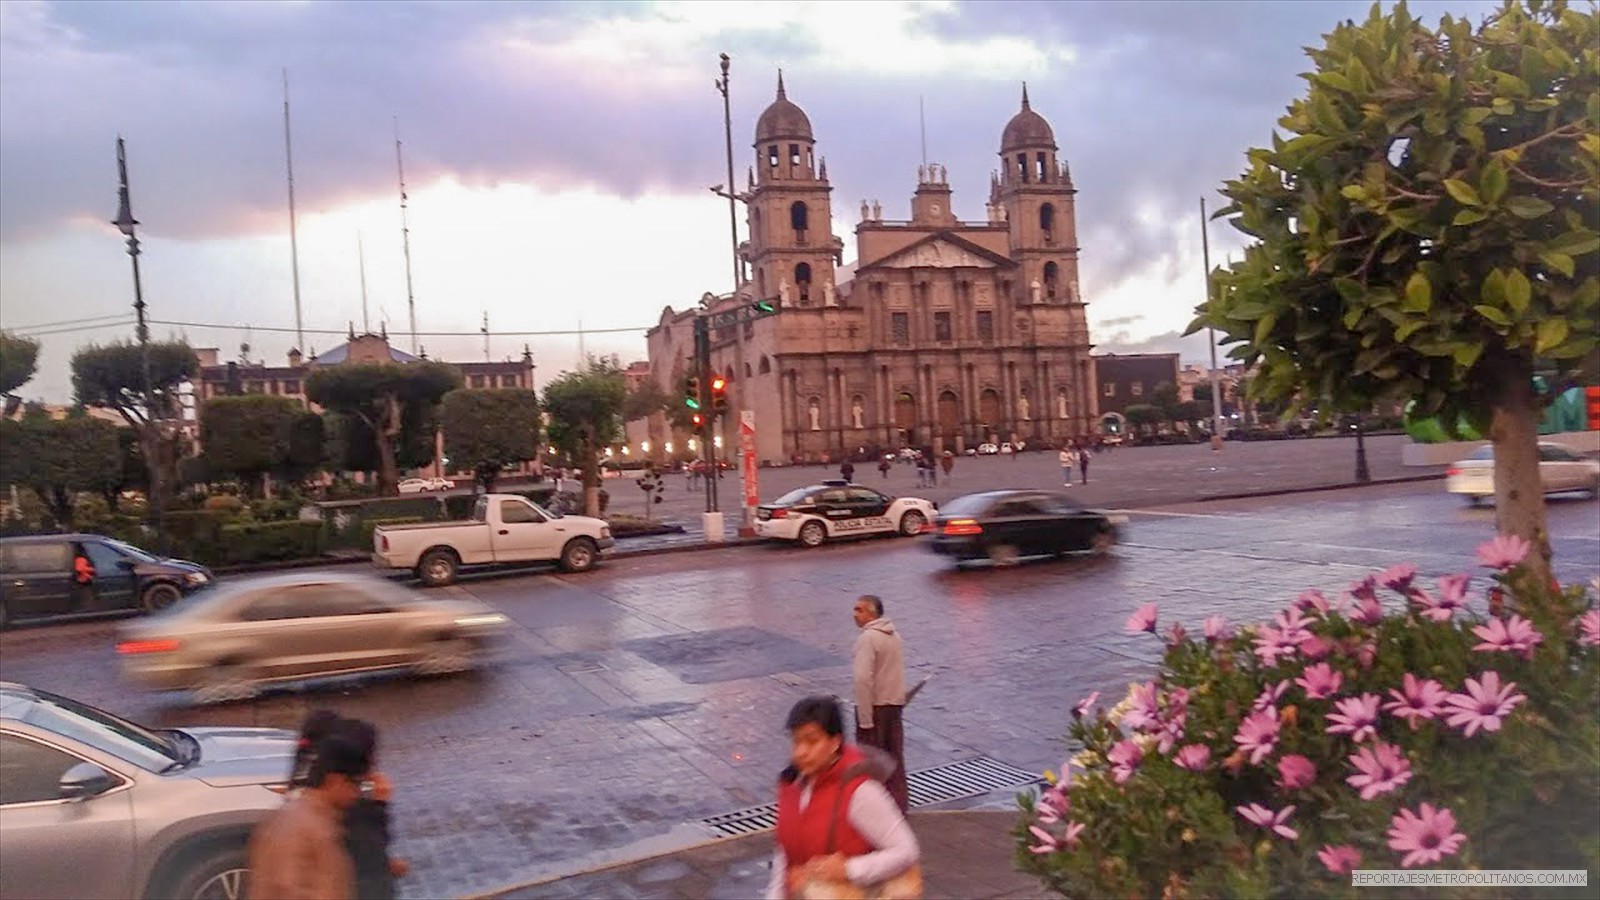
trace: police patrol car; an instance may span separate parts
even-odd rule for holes
[[[795,490],[770,503],[758,506],[755,530],[759,537],[796,541],[807,547],[815,547],[831,539],[878,533],[895,533],[910,536],[921,534],[938,509],[932,501],[916,498],[892,498],[873,489],[840,480],[829,480],[817,485]]]

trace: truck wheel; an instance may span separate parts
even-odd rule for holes
[[[144,590],[140,597],[142,608],[146,614],[152,614],[160,611],[168,607],[181,598],[181,593],[177,587],[169,583],[159,583],[150,586]]]
[[[804,547],[813,548],[819,546],[825,542],[827,536],[825,527],[819,521],[809,521],[801,528],[798,534],[799,541]]]
[[[598,555],[598,548],[592,539],[585,537],[578,537],[569,541],[563,549],[560,559],[560,567],[565,571],[575,573],[587,571],[595,565]]]
[[[456,581],[459,568],[459,561],[454,552],[447,549],[433,549],[424,554],[418,564],[417,575],[420,581],[427,587],[440,587],[452,584]]]
[[[173,875],[171,896],[183,900],[240,900],[248,896],[249,874],[246,847],[223,845],[198,856]]]

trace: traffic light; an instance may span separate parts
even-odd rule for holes
[[[702,409],[702,399],[700,380],[697,376],[690,376],[686,378],[684,392],[684,404],[688,409],[697,411]]]
[[[693,427],[697,430],[701,429],[704,425],[705,419],[703,414],[699,412],[692,413],[691,419]]]
[[[752,307],[756,313],[764,315],[771,314],[775,314],[777,310],[774,303],[769,300],[757,300],[752,303]]]
[[[711,390],[712,412],[719,414],[724,413],[727,408],[727,400],[726,391],[728,384],[728,380],[725,376],[714,374],[711,380]]]

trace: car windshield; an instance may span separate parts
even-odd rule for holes
[[[172,740],[148,729],[99,709],[57,695],[35,690],[37,700],[25,717],[26,721],[57,734],[74,740],[147,770],[159,772],[184,759],[182,752]]]
[[[157,557],[137,547],[115,539],[107,539],[105,543],[127,556],[141,562],[151,563],[159,561]]]
[[[799,488],[791,491],[770,502],[770,506],[787,506],[796,505],[802,503],[812,492],[812,488]]]
[[[956,499],[940,508],[939,512],[946,516],[964,516],[968,517],[980,515],[987,511],[994,497],[987,495],[967,495]]]

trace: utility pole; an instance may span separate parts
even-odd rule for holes
[[[139,262],[140,243],[136,235],[137,220],[133,217],[124,141],[120,134],[117,139],[117,158],[119,182],[119,208],[117,218],[112,222],[127,239],[126,250],[131,260],[135,295],[136,335],[141,350],[142,393],[146,427],[148,435],[144,444],[147,468],[150,472],[149,497],[155,512],[158,550],[164,554],[168,545],[164,524],[164,486],[162,482],[161,449],[162,436],[154,398],[148,342],[149,335]]]
[[[297,350],[305,350],[305,340],[303,328],[302,305],[298,265],[296,208],[292,156],[292,146],[290,124],[289,82],[286,67],[283,71],[284,101],[283,105],[284,117],[284,127],[291,248],[291,263],[296,332]]]
[[[360,278],[363,320],[363,333],[370,333],[368,294],[364,263],[364,249],[363,240],[360,232],[358,232],[358,262]]]
[[[1220,453],[1223,440],[1220,381],[1217,358],[1216,339],[1214,327],[1207,325],[1210,353],[1210,377],[1213,418],[1212,437],[1211,442],[1214,453]],[[1206,215],[1206,205],[1203,195],[1200,199],[1200,209],[1202,229],[1202,247],[1205,278],[1206,302],[1208,306],[1214,297],[1212,286],[1212,274],[1209,262],[1208,221]]]
[[[416,314],[409,243],[408,205],[408,197],[405,184],[403,167],[402,146],[398,129],[398,118],[394,117],[394,126],[398,182],[399,186],[403,247],[411,340],[411,351],[414,356],[419,352]]]
[[[723,100],[724,114],[727,185],[727,193],[730,228],[730,243],[733,272],[732,294],[735,304],[739,302],[741,290],[745,287],[742,264],[739,257],[736,203],[737,191],[734,179],[734,165],[731,120],[730,74],[731,60],[727,53],[720,53],[720,78],[714,83]],[[734,348],[734,371],[730,378],[730,403],[736,421],[742,419],[745,369],[744,352],[744,326],[741,322],[735,329]],[[754,509],[741,503],[741,519],[739,532],[742,537],[754,536]],[[716,468],[714,473],[720,476],[720,468]],[[708,417],[708,424],[714,420]]]

